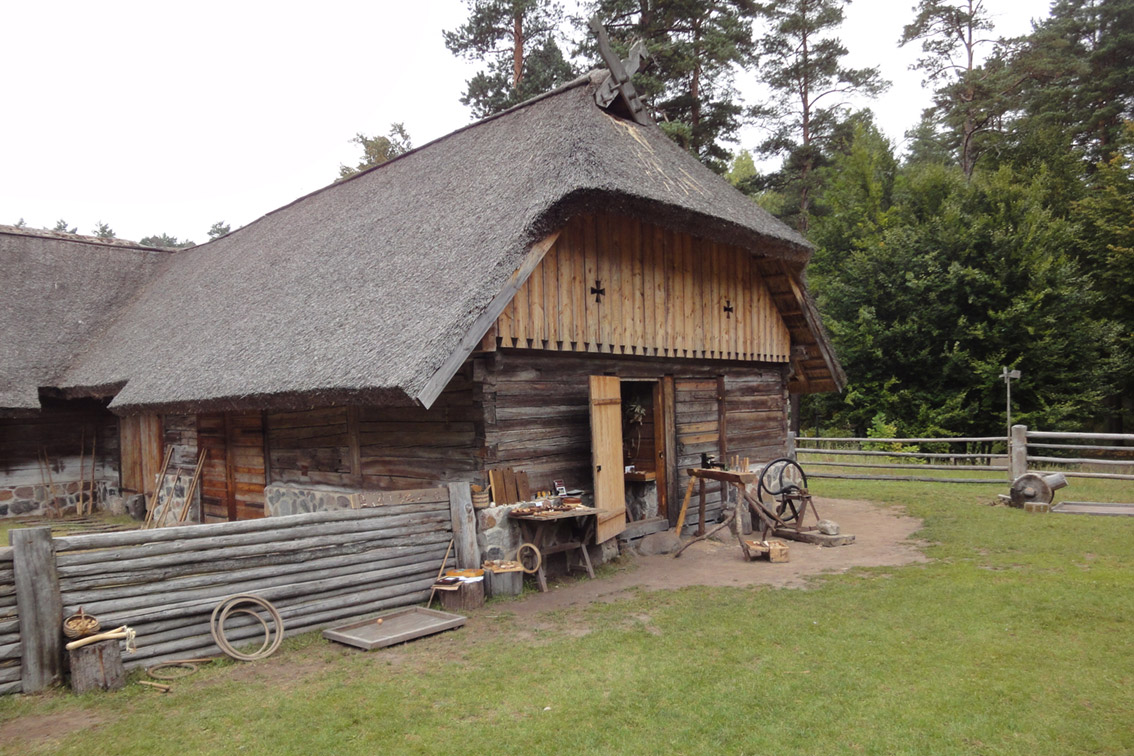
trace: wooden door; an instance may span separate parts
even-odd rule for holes
[[[617,376],[589,376],[589,398],[595,506],[599,511],[597,518],[596,543],[601,543],[621,533],[626,527],[626,514],[622,438],[621,392],[620,380]]]
[[[245,413],[215,413],[198,415],[198,445],[207,455],[201,479],[201,499],[205,522],[243,520],[264,517],[264,489],[266,482],[263,419],[260,412]]]
[[[161,463],[164,458],[163,430],[161,416],[154,414],[128,416],[121,418],[119,426],[121,465],[121,490],[149,495],[153,492]]]

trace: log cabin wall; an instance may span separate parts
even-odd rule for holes
[[[332,407],[293,412],[269,412],[266,418],[271,483],[320,484],[359,489],[404,490],[457,481],[478,481],[482,476],[483,416],[479,406],[480,389],[472,382],[472,366],[466,363],[429,410],[418,407]]]
[[[196,415],[186,414],[179,415],[166,415],[162,417],[163,439],[165,445],[174,447],[170,462],[171,468],[179,467],[192,471],[197,464],[198,454],[197,425]]]
[[[507,466],[528,472],[533,489],[550,487],[553,480],[563,479],[569,487],[591,488],[591,448],[589,432],[588,376],[606,374],[628,379],[659,381],[667,426],[661,438],[670,437],[678,476],[668,481],[669,518],[675,520],[687,479],[683,470],[700,465],[700,454],[748,456],[753,466],[786,453],[787,421],[786,367],[778,364],[751,364],[542,352],[503,349],[474,358],[475,377],[481,386],[485,421],[485,467]],[[707,487],[708,511],[714,516],[721,506],[720,485],[710,481]]]
[[[81,479],[90,480],[92,439],[97,437],[94,479],[106,493],[106,485],[118,490],[119,482],[119,443],[118,418],[106,409],[106,403],[95,400],[56,400],[44,398],[42,410],[34,415],[16,418],[0,418],[0,517],[40,514],[48,502],[47,472],[39,462],[38,455],[45,450],[50,461],[50,482],[54,484],[57,504],[62,507],[74,505]],[[80,446],[85,448],[80,472]]]
[[[792,339],[755,258],[745,249],[706,241],[619,216],[599,214],[578,216],[569,221],[550,250],[498,319],[486,346],[704,359],[787,363]]]

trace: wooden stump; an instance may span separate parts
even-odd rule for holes
[[[79,694],[95,690],[118,690],[125,686],[125,673],[118,640],[106,640],[80,647],[69,651],[72,691]]]
[[[442,607],[447,611],[454,612],[466,611],[483,607],[485,602],[485,580],[479,580],[475,582],[462,582],[457,590],[438,591]]]

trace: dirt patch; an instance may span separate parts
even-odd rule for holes
[[[0,723],[0,742],[5,748],[17,752],[32,748],[41,749],[53,745],[67,735],[99,726],[106,721],[104,717],[91,711],[75,709],[76,710],[63,710],[47,715],[28,715]]]
[[[601,580],[582,580],[555,587],[551,591],[508,604],[507,608],[518,617],[601,601],[609,602],[631,597],[636,589],[661,590],[697,586],[732,586],[765,585],[790,588],[805,588],[810,577],[825,573],[840,573],[855,567],[895,566],[928,561],[922,550],[924,543],[911,540],[911,536],[923,525],[920,519],[905,515],[900,508],[879,506],[870,502],[816,498],[816,505],[821,516],[839,523],[841,532],[856,535],[855,543],[840,547],[823,547],[790,541],[790,561],[786,563],[745,562],[734,537],[722,543],[711,539],[692,545],[676,560],[670,555],[634,557],[634,567]]]

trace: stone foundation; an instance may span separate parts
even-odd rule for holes
[[[637,521],[658,516],[658,505],[657,486],[656,482],[645,482],[627,481],[625,485],[626,501],[630,521]]]
[[[521,544],[520,528],[517,522],[508,516],[510,511],[525,504],[494,506],[476,510],[477,542],[484,560],[513,560]],[[590,554],[600,563],[617,556],[617,544],[613,538],[605,546],[613,547],[613,555],[607,550],[591,547]],[[593,495],[584,493],[583,502],[584,506],[593,506]],[[548,565],[551,575],[561,571],[557,569],[560,559],[556,559],[553,565]],[[657,506],[655,496],[654,503],[655,514]]]
[[[486,560],[513,560],[521,543],[519,525],[508,517],[508,512],[520,505],[502,505],[476,510],[477,539],[482,558]]]
[[[28,485],[0,487],[0,517],[37,516],[46,514],[53,498],[55,506],[64,511],[70,508],[73,512],[78,503],[80,490],[88,499],[91,486],[89,481],[55,481],[53,487],[41,485]],[[96,480],[94,498],[96,509],[101,503],[120,495],[116,481]],[[49,488],[53,488],[53,496],[49,495]]]
[[[265,512],[267,516],[280,516],[346,509],[356,509],[360,507],[362,493],[358,491],[320,485],[272,484],[265,487]]]
[[[185,497],[192,482],[193,470],[183,470],[182,474],[173,476],[162,476],[163,485],[158,498],[158,509],[153,516],[153,521],[158,528],[177,524],[185,503]],[[193,501],[186,514],[186,523],[194,523],[198,521],[200,509],[200,482],[193,496]]]

